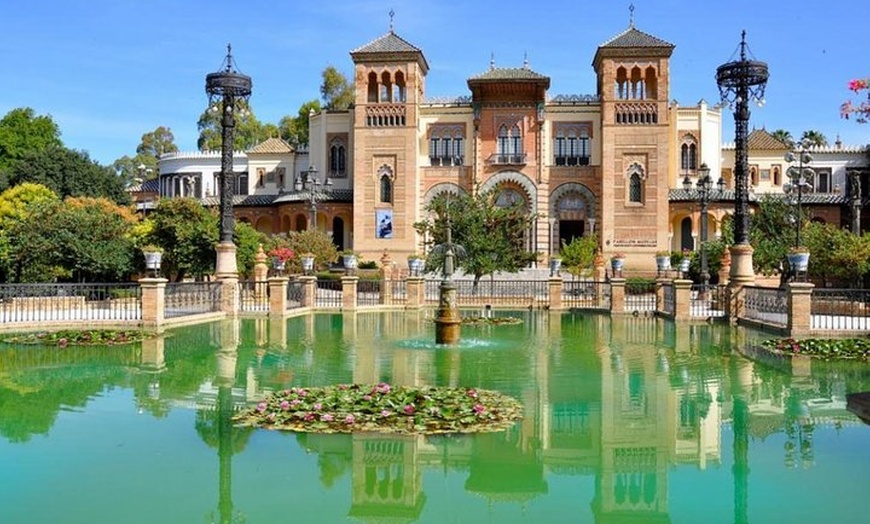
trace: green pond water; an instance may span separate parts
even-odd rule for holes
[[[468,523],[556,522],[637,523],[774,523],[870,522],[870,502],[866,482],[870,459],[870,428],[846,409],[846,394],[870,390],[870,365],[852,363],[800,365],[752,362],[732,351],[765,336],[713,325],[679,325],[663,320],[525,311],[521,325],[464,327],[459,347],[436,347],[433,324],[420,313],[323,314],[282,320],[240,319],[168,330],[167,336],[130,346],[66,349],[0,345],[0,523],[395,522]],[[401,437],[372,434],[336,435],[297,434],[233,427],[229,417],[271,392],[286,387],[381,381],[397,384],[465,386],[499,390],[522,400],[525,417],[506,432],[461,436]]]

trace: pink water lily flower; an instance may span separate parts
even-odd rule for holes
[[[285,411],[289,410],[290,406],[290,402],[286,400],[285,400],[281,402],[280,407],[281,409]]]
[[[410,415],[414,414],[415,410],[415,408],[413,404],[408,404],[404,406],[404,410],[405,414]]]
[[[267,406],[268,405],[264,402],[260,402],[257,406],[257,411],[262,413],[263,412],[266,410]]]
[[[473,411],[478,415],[482,414],[485,410],[485,407],[481,404],[477,403],[473,408]]]
[[[355,418],[352,414],[348,414],[345,418],[345,423],[349,425],[354,424],[355,420]]]

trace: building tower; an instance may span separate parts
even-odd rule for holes
[[[653,251],[668,248],[668,199],[669,61],[674,45],[636,29],[632,21],[627,29],[598,47],[592,64],[596,72],[601,110],[601,154],[602,162],[601,229],[603,250],[607,253],[620,252],[626,254],[632,267],[640,268],[653,267]]]

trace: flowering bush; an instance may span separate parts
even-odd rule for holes
[[[234,417],[234,421],[241,425],[291,431],[329,433],[374,432],[410,434],[432,434],[486,432],[505,430],[522,417],[522,405],[515,399],[497,392],[472,388],[418,387],[394,386],[381,383],[376,385],[358,384],[343,384],[335,386],[305,388],[295,387],[273,394],[249,410]]]
[[[268,256],[281,262],[284,263],[293,258],[295,255],[292,249],[285,247],[277,247],[268,252]]]
[[[854,114],[858,123],[866,123],[870,118],[870,78],[863,79],[855,79],[850,81],[848,87],[852,92],[859,93],[863,90],[867,90],[867,99],[862,101],[856,105],[852,101],[848,100],[841,105],[840,111],[842,117],[847,119]]]

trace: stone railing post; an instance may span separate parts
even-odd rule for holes
[[[611,278],[610,282],[611,288],[611,315],[625,315],[625,286],[626,280],[623,278]]]
[[[239,279],[234,276],[225,276],[219,279],[221,286],[221,311],[230,315],[235,315],[239,313],[240,306]]]
[[[788,335],[791,337],[800,337],[809,335],[812,326],[811,319],[812,315],[811,310],[812,292],[814,285],[810,283],[798,282],[792,282],[787,285],[788,295]]]
[[[673,281],[674,289],[674,321],[685,321],[690,319],[691,291],[692,281],[687,279],[677,279]]]
[[[563,280],[560,276],[551,276],[548,281],[549,301],[549,310],[559,310],[563,309],[563,303],[562,299],[563,289]]]
[[[300,276],[299,280],[302,286],[302,294],[301,307],[315,307],[315,305],[317,276]]]
[[[392,281],[395,275],[392,259],[386,250],[381,258],[380,279],[380,298],[379,302],[381,305],[388,304],[392,304],[393,300],[392,293]]]
[[[726,288],[725,293],[725,315],[731,325],[737,325],[739,318],[743,313],[744,299],[744,292],[743,285],[732,281]]]
[[[655,309],[656,313],[662,313],[665,311],[664,294],[665,284],[666,284],[672,281],[665,277],[661,276],[656,278],[655,285],[655,298],[656,304]]]
[[[269,297],[269,316],[284,316],[287,308],[287,296],[288,278],[284,277],[273,277],[268,279]]]
[[[406,278],[406,288],[407,298],[406,307],[412,309],[417,309],[423,307],[425,302],[424,297],[425,280],[421,277],[414,276]]]
[[[357,293],[359,277],[355,276],[344,276],[341,278],[342,286],[342,310],[353,311],[357,309]]]
[[[141,292],[142,323],[144,327],[153,328],[158,328],[164,323],[165,317],[165,288],[168,281],[163,278],[145,278],[139,280]]]

